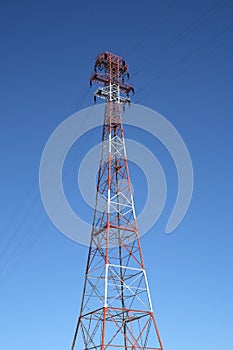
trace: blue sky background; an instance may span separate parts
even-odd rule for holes
[[[94,60],[98,53],[105,50],[124,56],[129,65],[136,93],[132,101],[153,108],[170,120],[183,137],[190,152],[194,167],[195,185],[192,202],[187,215],[179,227],[169,236],[163,231],[174,204],[177,188],[176,171],[169,155],[156,139],[128,128],[126,136],[135,135],[135,139],[151,149],[160,161],[168,181],[168,195],[165,210],[155,227],[142,239],[142,243],[155,312],[165,350],[194,350],[201,348],[215,350],[233,348],[233,294],[232,181],[233,51],[233,5],[231,1],[203,1],[167,0],[115,2],[105,1],[12,1],[0,4],[1,73],[0,88],[1,197],[0,250],[0,349],[64,350],[70,347],[80,306],[87,249],[65,238],[50,222],[41,203],[38,185],[38,169],[43,148],[53,130],[68,116],[93,103],[93,91],[88,91]],[[138,169],[131,164],[137,210],[141,209],[145,198],[137,184],[139,178],[146,181]],[[100,137],[101,130],[95,130],[82,140],[84,154]],[[72,182],[79,163],[71,162],[66,183]],[[91,220],[92,212],[87,207],[81,215]]]

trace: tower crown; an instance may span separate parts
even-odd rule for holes
[[[113,54],[106,51],[97,56],[94,67],[94,73],[90,79],[90,85],[91,87],[93,82],[105,87],[100,87],[95,91],[94,95],[94,99],[96,102],[96,97],[100,97],[106,100],[116,100],[122,103],[129,103],[130,101],[129,95],[131,92],[134,93],[134,87],[126,82],[129,78],[128,65],[122,57]],[[114,96],[110,96],[111,94],[111,89],[115,90]]]

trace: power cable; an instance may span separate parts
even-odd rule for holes
[[[209,39],[204,43],[190,52],[173,65],[167,69],[164,73],[160,74],[149,81],[147,83],[146,88],[141,88],[140,91],[141,91],[147,88],[148,86],[149,85],[155,81],[159,80],[159,79],[164,77],[164,75],[165,75],[171,71],[172,71],[178,66],[183,63],[188,59],[194,55],[198,52],[204,49],[209,43],[213,41],[218,37],[224,35],[227,31],[231,29],[233,25],[233,23],[232,23],[229,25],[222,31],[215,36]],[[135,102],[135,103],[139,103],[142,99],[148,96],[151,92],[144,96],[142,97]]]

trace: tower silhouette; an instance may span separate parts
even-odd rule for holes
[[[89,350],[94,349],[102,350],[109,349],[125,349],[163,350],[162,344],[153,311],[137,226],[136,218],[125,145],[122,119],[121,106],[130,103],[130,94],[134,92],[134,88],[126,82],[129,78],[128,67],[124,59],[109,52],[104,52],[97,57],[94,68],[94,73],[90,80],[90,85],[95,82],[100,85],[94,93],[94,100],[98,97],[105,99],[105,107],[102,137],[102,146],[97,183],[96,200],[86,272],[80,312],[71,349]]]

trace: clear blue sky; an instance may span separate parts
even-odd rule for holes
[[[169,0],[115,2],[105,1],[18,1],[12,0],[1,4],[0,14],[1,60],[0,99],[1,186],[0,261],[0,350],[65,350],[70,348],[80,304],[87,249],[69,240],[59,233],[50,222],[41,203],[38,185],[38,173],[40,158],[45,144],[52,131],[68,116],[93,103],[92,92],[88,93],[88,82],[96,55],[104,49],[125,57],[134,76],[131,81],[137,92],[133,100],[158,111],[173,123],[184,139],[192,157],[195,177],[195,186],[192,202],[186,217],[173,234],[165,235],[164,229],[173,205],[177,187],[176,175],[173,163],[159,143],[142,134],[136,138],[152,149],[162,164],[168,180],[168,196],[165,209],[157,225],[142,239],[142,243],[156,316],[165,350],[194,350],[198,348],[216,350],[233,348],[233,282],[232,177],[233,60],[233,5],[231,1]],[[137,209],[142,207],[140,191],[134,182]],[[137,170],[132,166],[132,179],[137,179]],[[79,165],[75,163],[74,168],[70,167],[71,178]],[[100,140],[99,131],[90,136]],[[86,151],[90,146],[86,137]],[[92,219],[88,209],[86,216]]]

